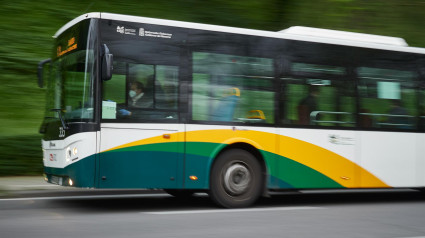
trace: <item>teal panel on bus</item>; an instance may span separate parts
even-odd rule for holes
[[[186,156],[181,150],[184,142],[175,142],[173,143],[161,143],[122,148],[117,150],[104,152],[99,154],[99,178],[98,187],[102,188],[172,188],[209,189],[209,173],[215,156],[227,145],[215,143],[187,142],[186,147]],[[321,173],[295,161],[266,151],[260,151],[264,158],[268,167],[269,176],[267,179],[269,188],[275,189],[330,188],[342,188],[343,186]],[[95,155],[82,159],[62,169],[45,167],[45,173],[58,176],[69,177],[73,180],[76,187],[97,187],[95,183]],[[198,177],[197,181],[190,179],[192,175]],[[184,159],[184,168],[179,164],[183,164]],[[100,180],[103,176],[106,180]]]
[[[214,143],[200,142],[187,142],[186,145],[185,171],[185,181],[184,188],[193,189],[209,189],[209,175],[213,161],[217,155],[227,144]],[[190,179],[190,176],[195,176],[199,179],[195,180]]]
[[[221,150],[228,145],[216,143],[190,142],[186,142],[186,154],[180,152],[184,142],[171,142],[136,146],[123,148],[111,151],[104,152],[100,154],[100,161],[99,176],[107,179],[99,182],[99,187],[104,188],[172,188],[205,189],[209,189],[209,173],[214,159]],[[342,186],[323,174],[315,170],[293,160],[265,151],[260,151],[265,160],[269,175],[267,179],[269,188],[277,189],[304,188],[341,188]],[[197,176],[196,180],[190,179],[190,176]],[[184,170],[180,165],[184,159]]]
[[[180,188],[178,177],[178,167],[179,159],[182,159],[182,154],[180,153],[160,151],[146,151],[141,148],[137,149],[133,148],[127,151],[123,150],[112,152],[102,153],[100,156],[99,169],[100,173],[99,174],[102,179],[99,184],[99,187],[104,188]]]
[[[209,189],[209,166],[211,159],[210,157],[198,155],[190,154],[186,154],[185,178],[184,184],[184,188],[191,189]],[[199,179],[195,180],[190,179],[190,176],[195,176]]]
[[[281,180],[278,178],[273,176],[269,176],[269,184],[273,184],[273,187],[269,187],[269,189],[294,189],[294,187],[290,184],[286,183],[285,181]]]
[[[170,143],[162,143],[142,145],[122,148],[115,150],[100,153],[99,158],[99,177],[103,179],[99,183],[99,187],[104,188],[166,188],[173,189],[182,187],[183,155],[184,142],[172,142]]]
[[[82,159],[64,168],[59,168],[45,167],[44,172],[48,175],[52,175],[62,177],[71,178],[75,184],[72,186],[79,187],[86,187],[91,188],[96,187],[95,182],[95,155],[93,155]]]
[[[268,170],[269,176],[267,179],[268,188],[278,189],[303,188],[343,188],[341,185],[325,175],[313,169],[295,161],[279,155],[265,151],[260,151],[265,161]],[[185,188],[190,188],[207,189],[209,186],[209,174],[214,158],[227,144],[222,144],[195,142],[188,142],[186,145],[186,160],[185,164],[186,168],[185,179]],[[197,176],[199,180],[193,181],[188,178],[192,175]]]

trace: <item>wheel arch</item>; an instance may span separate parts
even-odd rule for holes
[[[236,149],[241,149],[246,151],[252,154],[257,160],[261,166],[261,169],[264,183],[263,186],[264,192],[268,191],[267,190],[267,185],[268,177],[270,169],[266,162],[265,156],[261,150],[252,145],[245,142],[235,142],[237,143],[230,144],[222,148],[218,151],[215,154],[213,158],[208,167],[208,187],[210,187],[211,179],[211,174],[214,164],[217,160],[218,157],[225,152],[229,150]]]

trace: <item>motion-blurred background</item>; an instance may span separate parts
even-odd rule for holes
[[[273,31],[277,31],[296,25],[331,29],[400,37],[404,38],[410,46],[425,47],[425,33],[423,24],[425,23],[425,0],[246,0],[240,1],[218,0],[108,0],[37,0],[1,0],[0,5],[0,147],[0,176],[23,175],[42,175],[42,155],[40,142],[41,136],[38,132],[44,114],[45,89],[38,88],[36,76],[37,64],[41,59],[50,58],[54,33],[67,22],[86,12],[107,12],[149,17],[220,25]]]

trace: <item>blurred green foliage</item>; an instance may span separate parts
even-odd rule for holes
[[[31,135],[16,136],[4,137],[0,137],[0,151],[2,151],[2,155],[4,158],[0,159],[0,174],[3,176],[30,175],[41,175],[43,167],[42,162],[41,148],[40,147],[41,135],[35,134]]]
[[[13,1],[0,1],[0,74],[0,176],[42,174],[42,157],[38,129],[43,117],[45,90],[37,88],[36,77],[37,64],[41,59],[49,58],[53,40],[51,36],[64,24],[83,13],[99,11],[176,20],[276,31],[297,25],[402,37],[412,46],[425,47],[425,35],[422,24],[425,19],[425,0],[260,0],[249,0],[239,1],[217,0],[202,1],[196,0],[130,0],[124,1],[76,0],[72,1],[56,0],[15,0]]]

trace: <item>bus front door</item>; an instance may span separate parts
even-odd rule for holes
[[[103,188],[159,188],[172,189],[181,188],[182,184],[182,174],[177,171],[183,171],[184,135],[184,124],[129,124],[107,123],[101,125],[100,140],[100,146],[98,160],[98,187]]]

